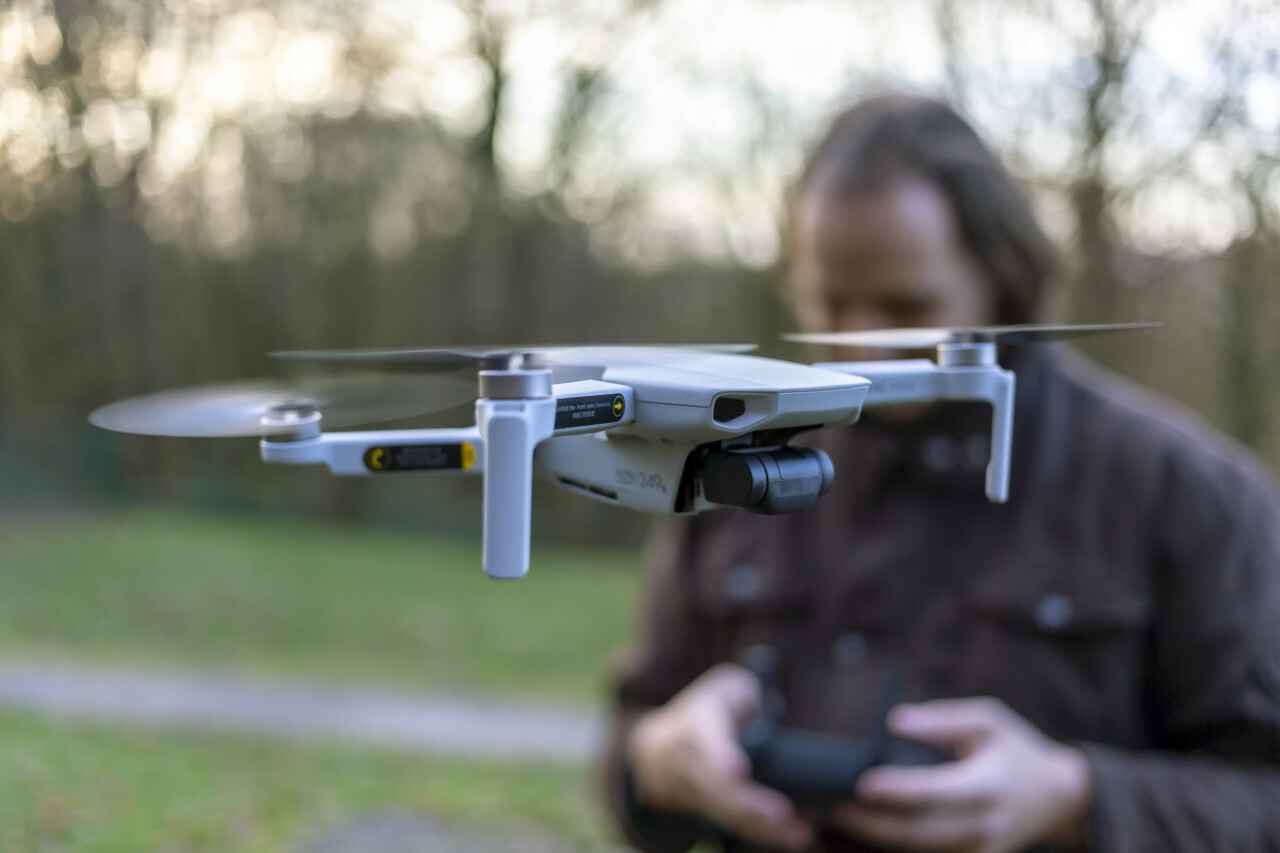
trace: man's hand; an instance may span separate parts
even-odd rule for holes
[[[1051,740],[997,699],[982,698],[938,701],[896,707],[888,718],[893,735],[934,747],[954,747],[960,760],[930,767],[878,767],[867,772],[859,782],[856,799],[834,809],[832,817],[835,826],[858,838],[892,848],[993,853],[1019,850],[1041,841],[1082,849],[1085,839],[1085,814],[1090,795],[1089,771],[1083,755],[1076,749]]]
[[[757,709],[760,700],[758,682],[745,668],[732,664],[719,664],[691,683],[667,704],[641,717],[632,731],[626,748],[639,799],[650,809],[678,814],[694,814],[706,817],[727,830],[758,845],[792,851],[803,850],[813,842],[813,829],[798,816],[792,803],[782,794],[752,782],[749,761],[736,739],[736,725]]]

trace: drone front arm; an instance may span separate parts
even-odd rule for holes
[[[261,458],[266,462],[292,465],[325,464],[335,475],[366,475],[405,472],[425,473],[476,474],[485,470],[484,440],[477,426],[461,429],[433,429],[327,432],[310,439],[298,441],[273,441],[264,439],[260,443]]]
[[[1015,382],[1014,374],[994,364],[967,366],[941,365],[926,359],[858,362],[818,363],[813,367],[864,377],[872,381],[864,407],[944,401],[981,401],[992,405],[992,442],[990,459],[986,471],[986,496],[994,503],[1004,503],[1008,500]]]

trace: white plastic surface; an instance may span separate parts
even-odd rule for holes
[[[991,390],[990,401],[993,407],[992,444],[990,460],[986,472],[986,494],[993,503],[1004,503],[1008,500],[1011,462],[1014,404],[1016,379],[1012,372],[1001,371],[1002,375]]]
[[[530,554],[533,454],[538,444],[554,433],[555,397],[532,399],[477,399],[476,404],[477,425],[484,440],[483,537],[483,564],[486,574],[493,578],[510,579],[523,577],[529,570]]]
[[[816,370],[811,366],[782,360],[745,355],[672,348],[619,347],[582,347],[558,354],[556,365],[557,376],[575,363],[604,365],[599,379],[635,388],[636,403],[657,403],[705,408],[712,406],[716,397],[737,392],[770,394],[779,392],[845,390],[865,384],[841,375]]]
[[[539,447],[534,458],[538,473],[558,485],[586,497],[649,513],[672,514],[686,458],[693,447],[647,440],[640,437],[597,432],[585,435],[557,436]]]

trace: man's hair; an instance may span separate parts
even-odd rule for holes
[[[840,114],[811,156],[794,190],[792,212],[803,196],[814,189],[833,199],[876,190],[903,178],[920,178],[936,186],[945,196],[953,212],[961,240],[994,290],[997,322],[1003,324],[1033,322],[1054,263],[1053,247],[1035,220],[1029,202],[999,158],[970,125],[945,103],[920,96],[893,94],[867,99]]]

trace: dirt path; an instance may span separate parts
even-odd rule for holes
[[[603,735],[603,715],[591,709],[494,700],[460,695],[356,688],[297,682],[283,683],[239,676],[39,662],[0,658],[0,706],[61,716],[198,729],[243,732],[292,739],[325,739],[458,756],[581,763],[591,759]]]

